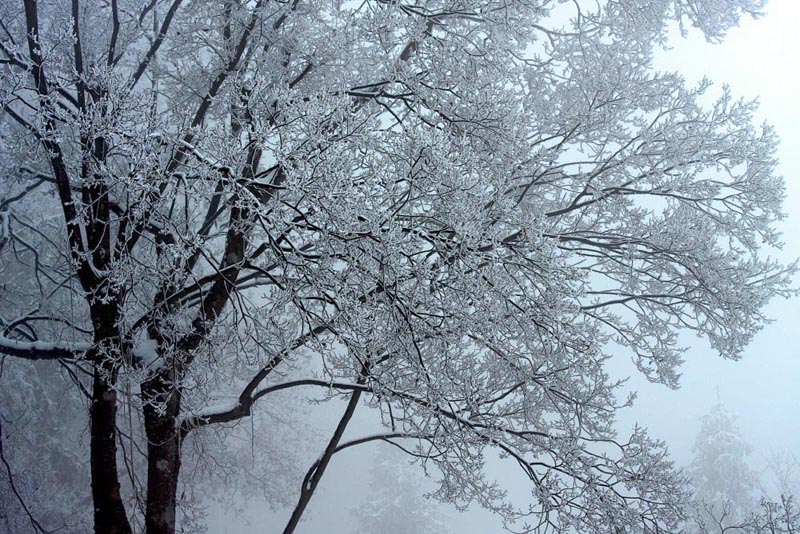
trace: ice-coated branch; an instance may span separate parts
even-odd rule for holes
[[[34,360],[44,360],[75,359],[79,358],[93,346],[89,343],[69,342],[49,342],[39,341],[25,342],[14,340],[0,335],[0,353],[25,359]]]
[[[213,408],[183,415],[179,424],[182,434],[185,435],[193,429],[213,424],[232,422],[250,415],[253,405],[260,397],[276,391],[304,385],[322,385],[319,380],[304,380],[275,385],[256,391],[261,384],[283,360],[290,353],[303,345],[312,338],[328,330],[328,325],[319,325],[306,334],[298,338],[286,349],[274,357],[254,375],[240,393],[236,402],[233,406],[226,406],[222,409]],[[363,385],[336,384],[343,389],[362,389]]]

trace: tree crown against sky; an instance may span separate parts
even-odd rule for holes
[[[765,320],[760,310],[773,295],[788,294],[788,268],[762,257],[761,248],[780,244],[772,226],[781,216],[782,182],[775,174],[775,137],[770,127],[752,125],[752,105],[649,69],[653,46],[664,43],[669,21],[699,28],[712,41],[763,4],[755,0],[610,0],[605,2],[381,1],[20,1],[3,12],[0,162],[6,192],[0,200],[1,353],[21,359],[56,360],[76,380],[75,394],[89,397],[89,447],[96,531],[125,532],[141,520],[149,533],[174,531],[182,459],[205,431],[223,431],[290,387],[316,387],[349,403],[336,431],[304,480],[287,532],[292,531],[335,451],[363,442],[393,439],[440,470],[437,498],[462,506],[475,500],[512,522],[528,520],[532,528],[573,528],[586,532],[670,528],[679,522],[685,494],[662,445],[638,428],[624,440],[612,429],[619,383],[604,369],[612,352],[623,346],[647,378],[676,388],[681,355],[677,332],[686,328],[706,337],[722,356],[736,359]],[[530,509],[514,507],[482,468],[487,447],[517,462],[532,488]],[[381,413],[386,432],[345,443],[343,432],[361,401]],[[118,442],[131,454],[131,483],[120,486]],[[119,405],[129,416],[124,434]]]

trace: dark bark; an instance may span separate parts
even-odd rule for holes
[[[93,364],[92,402],[90,411],[92,492],[96,533],[130,533],[131,529],[121,495],[117,463],[117,436],[116,431],[117,397],[115,386],[118,371],[125,355],[118,324],[119,310],[125,296],[109,285],[103,274],[112,262],[114,248],[120,256],[131,251],[147,222],[131,216],[130,211],[121,213],[116,245],[112,240],[108,185],[101,169],[110,148],[105,137],[80,134],[82,148],[80,202],[76,204],[67,164],[61,147],[52,135],[57,125],[39,41],[38,0],[23,0],[31,65],[30,70],[45,119],[43,131],[34,131],[48,153],[64,215],[71,253],[90,309],[94,332],[93,347],[84,357]],[[147,533],[173,533],[175,528],[176,492],[181,462],[180,453],[181,438],[178,426],[180,410],[180,380],[197,347],[202,344],[231,295],[244,262],[252,220],[248,207],[239,207],[235,198],[222,264],[224,269],[217,274],[201,304],[191,332],[173,347],[173,354],[164,359],[172,364],[142,383],[148,455],[148,474],[145,524]],[[217,75],[194,115],[192,127],[200,126],[226,80],[236,72],[261,13],[262,0],[258,0],[239,38],[234,42],[228,63]],[[108,111],[105,92],[85,82],[81,36],[79,0],[72,0],[72,26],[76,39],[73,46],[78,96],[74,102],[82,112],[92,105],[103,114]],[[183,0],[173,0],[154,41],[131,78],[131,86],[135,86],[164,42],[172,20]],[[106,65],[113,66],[117,60],[116,52],[119,29],[117,2],[112,0],[112,32]],[[250,181],[258,167],[261,151],[254,143],[249,151],[243,177]],[[181,148],[170,162],[165,176],[169,177],[183,162],[188,152]],[[27,347],[10,348],[16,352],[39,355]],[[221,191],[212,204],[214,214],[221,197]],[[194,137],[190,131],[184,138],[188,145]]]
[[[116,429],[117,395],[113,387],[117,377],[117,367],[121,354],[120,338],[117,325],[118,311],[115,298],[109,304],[94,303],[90,309],[95,331],[95,346],[86,356],[94,363],[92,402],[90,412],[91,438],[90,452],[95,534],[126,534],[132,532],[121,496],[119,478],[117,467],[117,440]]]
[[[161,356],[169,364],[142,384],[142,396],[144,404],[145,429],[148,442],[148,475],[145,525],[147,534],[173,534],[175,530],[176,497],[181,461],[180,401],[181,397],[180,383],[193,359],[195,350],[205,341],[219,314],[229,301],[244,262],[252,222],[250,209],[236,205],[239,197],[234,197],[223,256],[222,267],[200,305],[197,316],[192,323],[192,330]],[[253,175],[261,155],[261,150],[253,146],[249,151],[244,175],[249,177]],[[160,334],[157,324],[153,322],[149,328],[150,335],[158,340],[162,351],[164,339]],[[169,292],[165,289],[160,293],[165,295]],[[156,307],[163,303],[157,300]]]
[[[34,134],[40,141],[47,151],[64,216],[72,257],[78,266],[77,272],[83,288],[89,291],[96,279],[82,255],[84,249],[79,221],[73,200],[68,170],[61,147],[51,136],[56,127],[55,115],[49,95],[49,85],[45,74],[39,42],[38,8],[36,0],[24,0],[28,48],[31,65],[30,69],[40,101],[41,109],[45,118],[43,131],[33,130]]]
[[[226,241],[223,264],[224,268],[233,267],[229,276],[219,276],[212,285],[200,308],[198,316],[192,323],[192,332],[179,341],[168,358],[171,364],[142,384],[142,393],[148,454],[148,475],[145,525],[147,534],[171,534],[175,532],[176,495],[181,462],[181,435],[179,422],[181,394],[180,381],[185,373],[186,366],[192,361],[194,352],[204,341],[220,312],[229,300],[242,265],[247,244],[246,234],[238,226],[243,223],[249,228],[247,211],[234,206],[231,211],[231,222]],[[160,339],[157,326],[151,324],[151,333]]]
[[[181,440],[177,423],[180,411],[180,393],[164,373],[145,383],[142,387],[143,398],[145,403],[144,412],[148,456],[147,495],[145,518],[146,534],[173,534],[175,530],[177,488],[181,462]]]
[[[116,437],[115,424],[117,408],[116,392],[108,385],[102,369],[97,365],[94,374],[91,412],[91,472],[95,530],[95,534],[125,534],[131,532],[122,500],[116,462]]]

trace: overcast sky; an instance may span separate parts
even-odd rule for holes
[[[629,385],[640,392],[634,407],[620,414],[619,427],[622,434],[637,422],[650,430],[651,435],[667,442],[677,463],[685,466],[692,458],[691,448],[700,427],[700,418],[716,404],[718,390],[720,399],[738,417],[744,438],[755,447],[750,462],[758,469],[769,452],[791,452],[800,457],[800,320],[800,299],[773,301],[766,313],[776,321],[758,334],[740,362],[723,361],[710,350],[706,341],[687,336],[683,340],[692,347],[686,354],[680,390],[674,391],[650,384],[634,374]],[[782,226],[785,248],[772,254],[788,262],[800,256],[800,88],[798,60],[800,53],[797,23],[800,19],[800,0],[770,0],[767,16],[755,21],[745,20],[740,28],[733,30],[722,44],[709,45],[697,34],[672,41],[672,50],[658,55],[658,69],[680,71],[692,84],[706,76],[719,86],[728,82],[735,96],[760,99],[758,119],[774,125],[782,142],[779,152],[781,174],[786,178],[787,194],[785,209],[788,217]],[[367,490],[364,485],[375,449],[355,448],[360,450],[336,456],[309,508],[308,519],[297,529],[298,533],[330,532],[334,534],[355,532],[348,509],[364,497]],[[215,511],[210,512],[209,532],[270,532],[285,522],[287,513],[270,513],[265,506],[250,510],[251,527],[242,526],[238,519]],[[498,518],[477,511],[466,514],[453,514],[448,520],[453,532],[468,534],[486,534],[500,531]],[[519,479],[517,490],[528,490],[524,480]],[[514,478],[514,470],[508,470],[508,477]],[[623,362],[618,370],[626,372]]]

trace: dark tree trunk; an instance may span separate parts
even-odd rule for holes
[[[177,485],[181,463],[181,438],[178,426],[178,418],[180,411],[180,393],[159,376],[143,385],[142,392],[145,404],[144,409],[145,427],[147,439],[148,461],[147,499],[145,516],[146,534],[173,534],[175,530]]]
[[[91,446],[90,444],[92,491],[94,510],[94,529],[96,534],[129,534],[131,530],[121,497],[116,460],[116,433],[115,424],[117,408],[116,392],[109,385],[102,366],[97,364],[94,371],[91,412]]]
[[[90,452],[95,534],[130,534],[131,528],[121,496],[119,478],[117,467],[117,435],[116,430],[117,396],[113,386],[117,378],[117,366],[121,357],[119,330],[117,326],[118,310],[117,299],[113,297],[109,303],[93,303],[90,307],[95,333],[95,346],[87,356],[93,363],[93,375],[92,402],[90,411],[91,429],[91,439]]]

